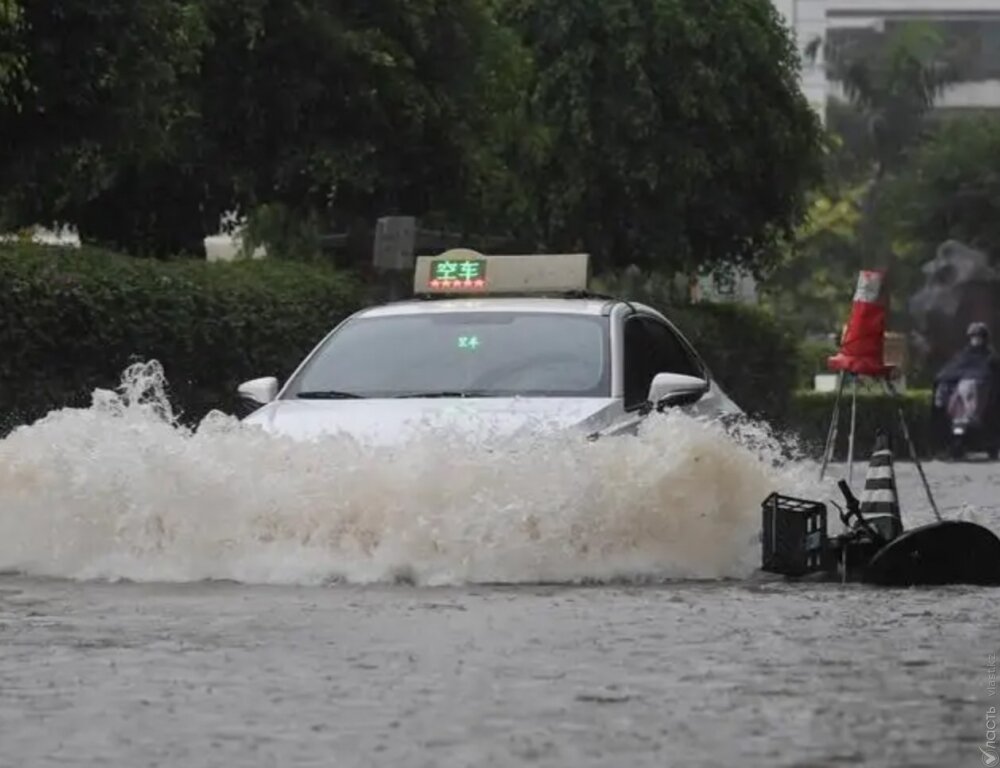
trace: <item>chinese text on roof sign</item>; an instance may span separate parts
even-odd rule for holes
[[[587,290],[589,278],[589,254],[485,255],[466,249],[453,249],[435,257],[421,256],[417,260],[414,278],[414,294],[508,294],[561,293]]]
[[[469,289],[484,289],[486,285],[486,259],[462,259],[440,258],[433,261],[431,265],[430,287],[436,289],[460,288]]]

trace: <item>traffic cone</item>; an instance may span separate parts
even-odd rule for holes
[[[877,435],[875,447],[870,460],[860,505],[862,515],[887,541],[891,541],[903,533],[903,528],[893,463],[893,454],[889,439],[885,432],[880,431]]]
[[[864,270],[860,272],[849,321],[842,339],[839,352],[827,360],[830,371],[877,377],[885,376],[892,368],[884,363],[884,340],[886,323],[887,305],[883,289],[885,274],[884,270]]]

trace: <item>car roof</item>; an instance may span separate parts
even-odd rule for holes
[[[375,306],[359,311],[358,317],[380,317],[435,313],[482,311],[513,312],[539,312],[606,316],[616,304],[623,303],[619,300],[601,297],[575,298],[512,297],[471,297],[469,298],[446,298],[430,300],[407,300]]]

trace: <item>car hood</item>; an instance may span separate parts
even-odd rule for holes
[[[311,439],[327,434],[344,434],[363,442],[383,445],[400,443],[422,431],[457,431],[474,435],[479,439],[508,438],[522,432],[549,432],[574,428],[590,432],[609,426],[615,413],[620,413],[620,402],[614,399],[592,398],[469,398],[465,399],[349,400],[322,401],[280,400],[266,405],[244,419],[244,423],[259,425],[269,432],[299,439]]]

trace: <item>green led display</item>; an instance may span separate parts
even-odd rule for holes
[[[483,288],[486,284],[486,261],[473,259],[454,260],[450,259],[441,259],[431,262],[430,286],[434,288],[459,287],[470,288]]]

